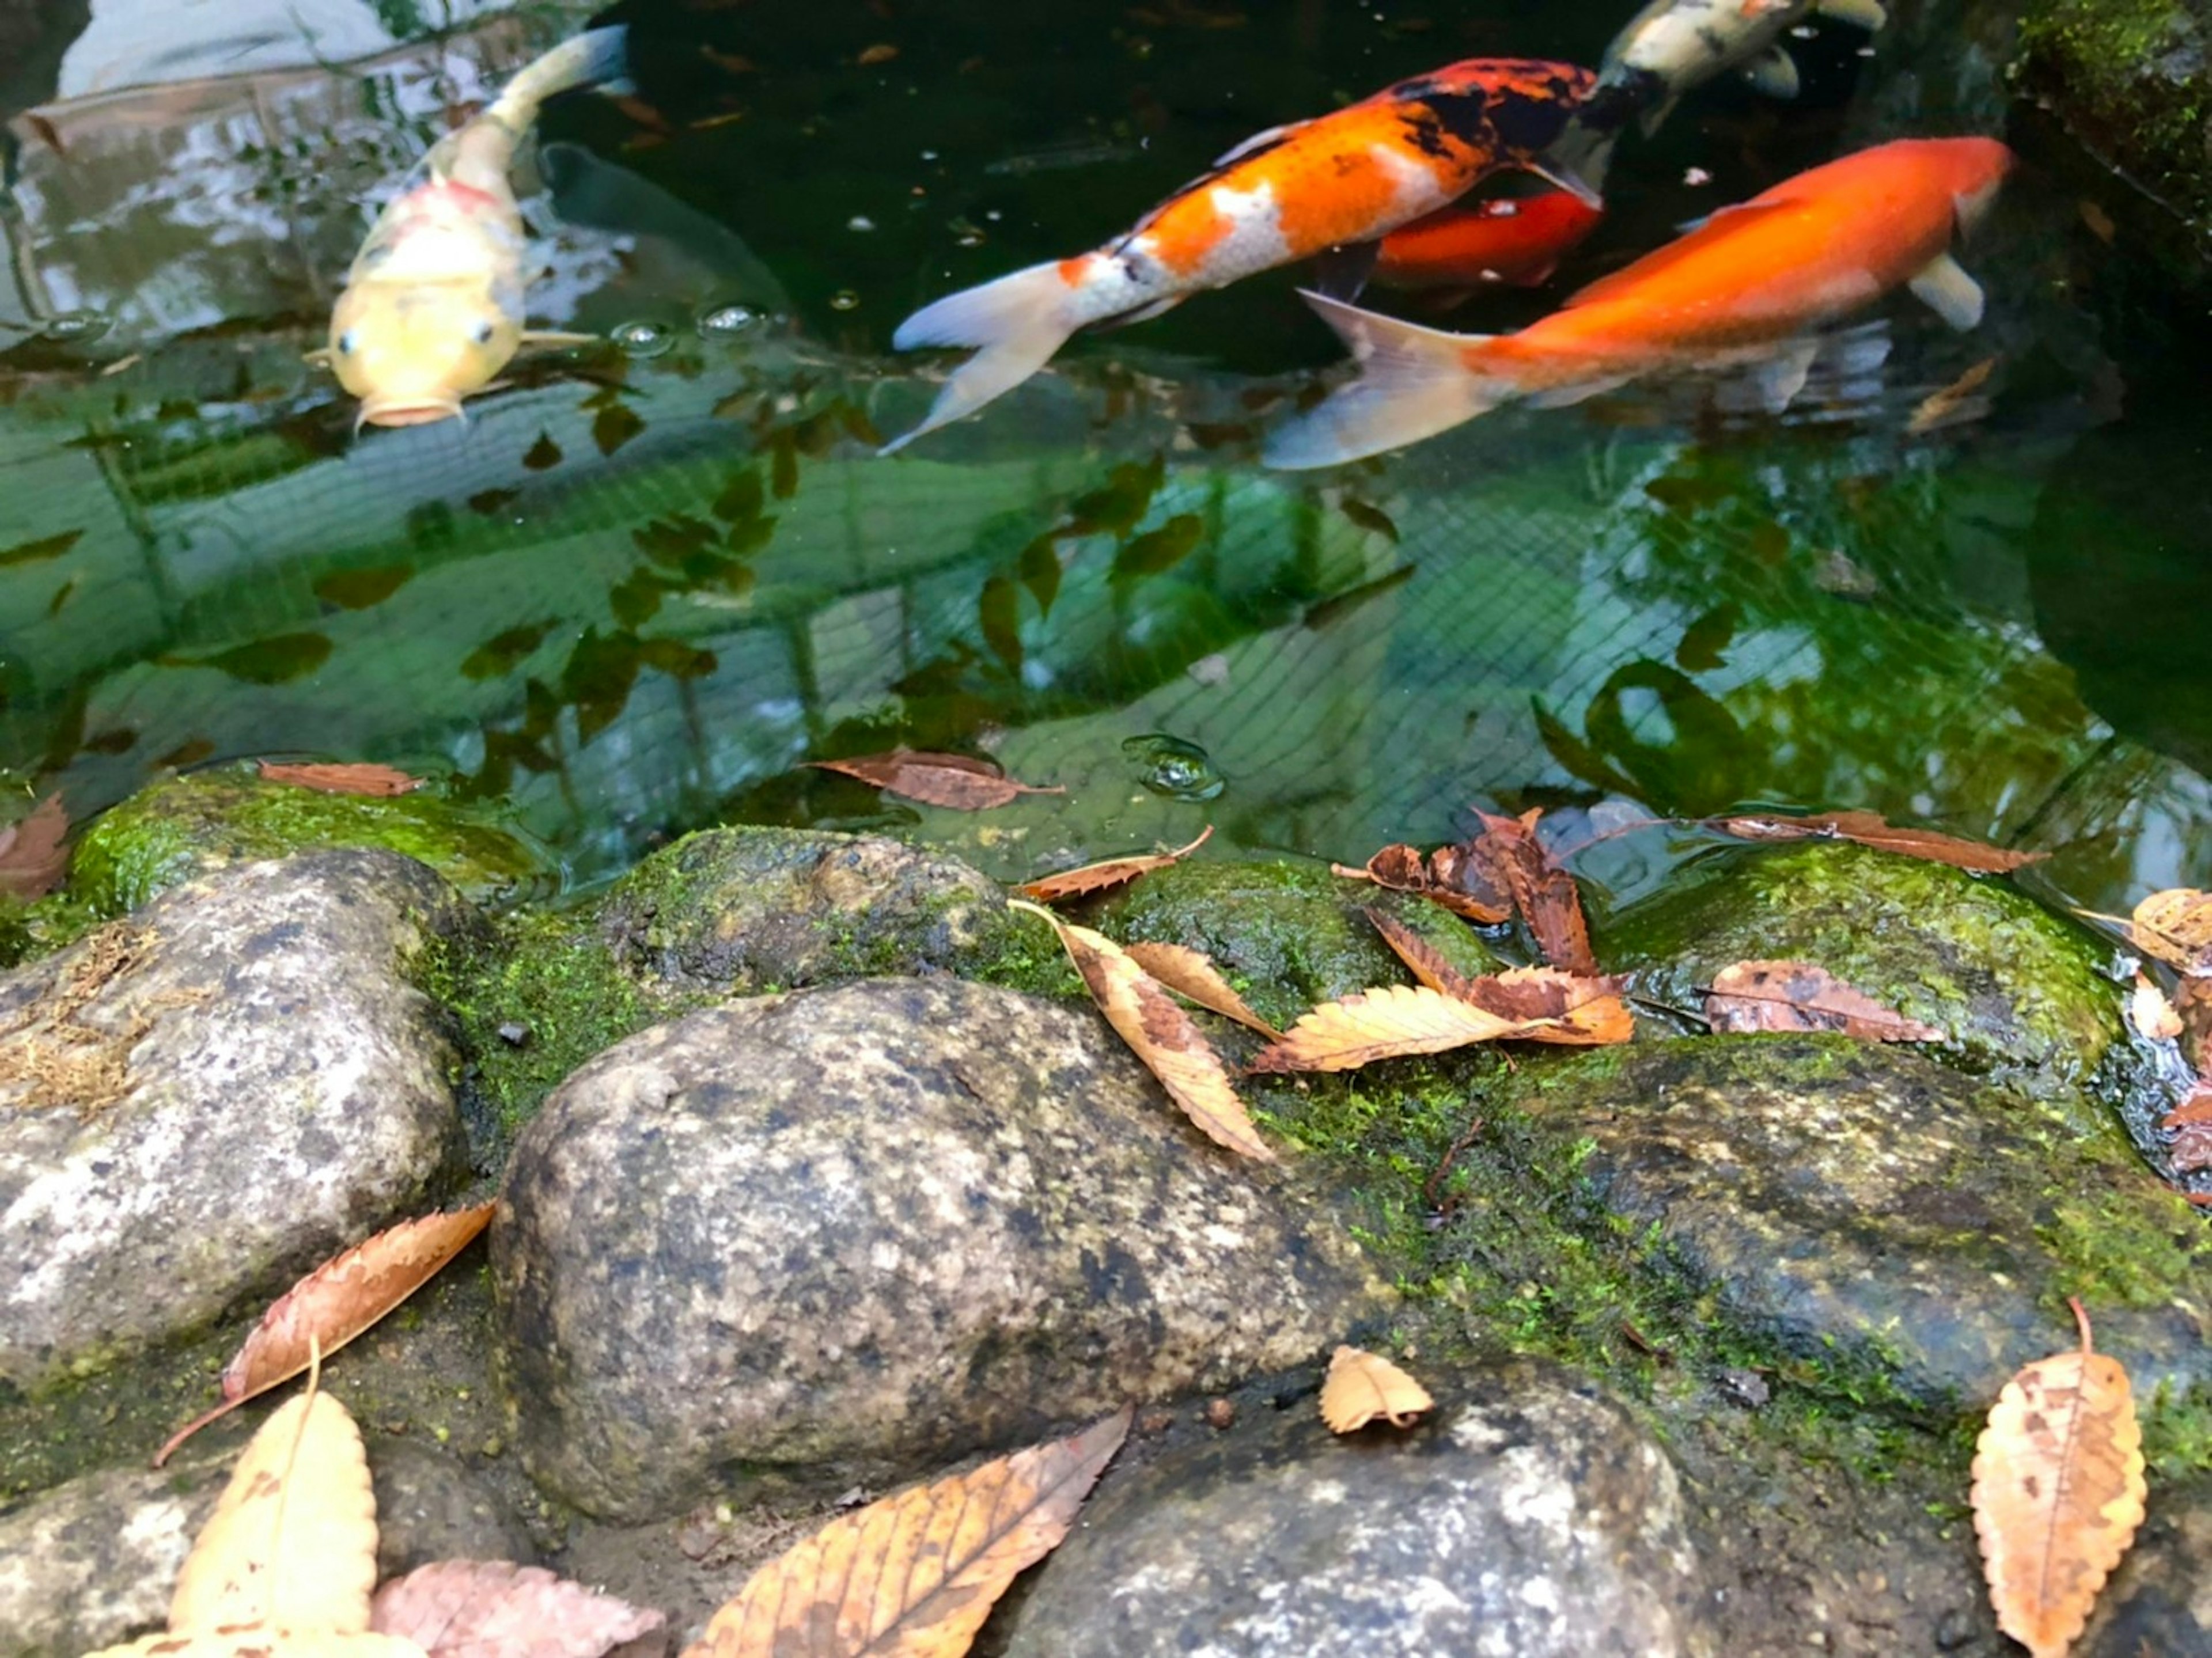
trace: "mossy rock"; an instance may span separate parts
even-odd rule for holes
[[[104,916],[126,914],[174,885],[234,864],[280,857],[301,850],[343,847],[382,847],[430,866],[467,896],[478,900],[513,896],[548,875],[541,860],[515,836],[423,790],[401,796],[376,798],[331,794],[264,779],[250,768],[216,768],[157,782],[107,811],[94,823],[74,852],[70,893]]]
[[[1206,951],[1264,1017],[1285,1024],[1314,1005],[1376,986],[1407,983],[1409,975],[1361,912],[1363,905],[1395,916],[1435,944],[1455,967],[1473,976],[1499,970],[1501,964],[1474,929],[1430,902],[1339,878],[1317,866],[1285,862],[1192,862],[1148,873],[1129,889],[1096,906],[1088,920],[1118,942],[1167,942]]]
[[[2102,972],[2106,947],[2003,881],[1850,844],[1821,840],[1773,847],[1729,849],[1693,867],[1659,895],[1620,911],[1598,931],[1597,951],[1609,970],[1633,972],[1638,994],[1690,1011],[1702,1007],[1702,991],[1724,967],[1747,959],[1807,960],[1885,1004],[1946,1032],[1945,1056],[2062,1107],[2070,1107],[2079,1133],[2101,1133],[2109,1116],[2081,1095],[2104,1069],[2130,1064],[2119,988]]]

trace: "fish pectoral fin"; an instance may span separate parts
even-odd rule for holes
[[[1601,374],[1548,387],[1528,395],[1522,400],[1528,408],[1538,410],[1555,410],[1571,407],[1629,384],[1637,377],[1632,374]]]
[[[1349,302],[1357,299],[1369,281],[1377,260],[1380,243],[1370,241],[1340,245],[1326,249],[1316,258],[1314,289],[1328,298]]]
[[[1887,9],[1876,0],[1817,0],[1814,9],[1820,14],[1870,32],[1878,32],[1886,26],[1887,20]]]
[[[1109,332],[1127,325],[1149,320],[1165,313],[1182,303],[1185,295],[1176,295],[1153,301],[1130,311],[1121,313],[1087,325],[1086,332]]]
[[[1954,328],[1962,331],[1974,328],[1982,319],[1986,299],[1980,286],[1948,252],[1940,254],[1907,283],[1911,292]]]
[[[1594,211],[1603,211],[1605,203],[1598,188],[1580,172],[1548,156],[1540,156],[1522,162],[1522,170],[1567,193]],[[1597,161],[1601,169],[1610,162],[1611,147],[1609,143],[1593,152],[1589,159]]]
[[[542,348],[569,348],[604,343],[604,337],[596,334],[546,331],[525,331],[519,337],[519,343],[524,347]]]
[[[1803,390],[1820,349],[1820,341],[1809,337],[1778,345],[1772,355],[1752,367],[1748,376],[1761,408],[1769,415],[1779,415],[1786,410]]]
[[[1778,45],[1771,46],[1744,64],[1740,74],[1747,83],[1759,94],[1783,100],[1796,100],[1801,89],[1800,74],[1791,56]]]

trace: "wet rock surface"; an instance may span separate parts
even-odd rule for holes
[[[2212,1653],[2212,1478],[2201,1476],[2177,1485],[2152,1489],[2148,1516],[2130,1552],[2113,1575],[2075,1651],[2083,1658],[2140,1658],[2141,1654],[2172,1655]]]
[[[459,1151],[459,1121],[447,1074],[452,1055],[434,1007],[408,980],[408,967],[432,933],[459,923],[452,890],[424,866],[384,852],[342,851],[244,866],[178,890],[56,955],[0,977],[0,1379],[27,1388],[204,1324],[244,1296],[281,1288],[292,1275],[394,1218],[424,1207]]]
[[[1014,1618],[1009,1658],[1132,1658],[1199,1654],[1292,1658],[1325,1653],[1460,1653],[1520,1658],[1630,1652],[1648,1658],[1719,1653],[1674,1472],[1662,1452],[1598,1390],[1550,1367],[1523,1363],[1431,1378],[1438,1408],[1411,1430],[1373,1428],[1339,1439],[1320,1423],[1310,1400],[1109,1480]]]
[[[1236,1163],[1187,1124],[1094,1013],[953,981],[874,981],[702,1011],[621,1043],[567,1081],[520,1140],[493,1241],[508,1366],[526,1464],[544,1485],[589,1513],[628,1520],[673,1512],[738,1474],[781,1474],[823,1490],[911,1476],[951,1457],[1037,1436],[1065,1420],[1310,1357],[1382,1304],[1382,1295],[1334,1220],[1296,1218],[1266,1171]]]

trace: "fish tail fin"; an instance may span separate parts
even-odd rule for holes
[[[519,131],[534,120],[538,106],[558,94],[582,88],[618,88],[627,73],[627,27],[617,25],[587,31],[564,41],[532,61],[509,80],[487,112]]]
[[[1276,428],[1267,440],[1262,456],[1267,465],[1285,470],[1304,470],[1334,465],[1408,445],[1478,416],[1516,395],[1520,389],[1513,377],[1486,364],[1495,337],[1455,333],[1406,324],[1302,289],[1302,297],[1343,338],[1360,367],[1361,374],[1310,411]]]
[[[879,453],[893,453],[915,439],[975,411],[1034,374],[1088,320],[1079,303],[1079,289],[1069,283],[1059,262],[1035,265],[940,299],[909,316],[893,334],[894,349],[903,350],[928,347],[973,347],[976,354],[953,372],[921,424],[884,446]]]

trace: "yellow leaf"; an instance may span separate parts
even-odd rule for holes
[[[1331,1071],[1351,1069],[1382,1059],[1442,1052],[1479,1042],[1530,1035],[1552,1022],[1518,1022],[1503,1018],[1465,1001],[1424,987],[1397,986],[1370,990],[1316,1007],[1300,1018],[1279,1042],[1256,1055],[1249,1068],[1255,1072]]]
[[[1088,1492],[1127,1435],[1132,1413],[1126,1410],[1073,1436],[988,1462],[971,1472],[884,1499],[833,1521],[755,1573],[737,1596],[720,1609],[683,1658],[951,1658],[965,1652],[994,1603],[1015,1576],[1047,1553],[1065,1536]]]
[[[2082,1630],[2102,1587],[2131,1542],[2145,1515],[2144,1461],[2129,1379],[2119,1362],[2092,1351],[2089,1322],[2078,1300],[2071,1303],[2081,1327],[2081,1347],[2027,1365],[2006,1384],[1977,1443],[1972,1501],[1992,1600],[2000,1626],[2038,1658],[2061,1658]]]
[[[2212,894],[2191,889],[2174,889],[2154,893],[2141,902],[2132,912],[2130,931],[2134,946],[2189,975],[2212,975]]]
[[[1131,855],[1080,866],[1019,884],[1014,890],[1038,902],[1052,902],[1126,884],[1149,872],[1168,866],[1189,855],[1209,839],[1212,831],[1211,824],[1205,826],[1199,835],[1185,846],[1169,853]]]
[[[2184,1032],[2184,1023],[2176,1008],[2148,976],[2138,971],[2136,976],[2136,986],[2128,1003],[2128,1015],[2130,1024],[2142,1036],[2153,1041],[2178,1039]]]
[[[343,1634],[326,1630],[275,1630],[258,1624],[190,1635],[161,1632],[92,1654],[88,1658],[428,1658],[424,1649],[415,1642],[400,1637],[369,1632]]]
[[[1348,1344],[1335,1348],[1320,1398],[1320,1414],[1331,1430],[1340,1435],[1351,1433],[1378,1418],[1387,1418],[1394,1427],[1407,1428],[1421,1413],[1433,1407],[1434,1400],[1423,1387],[1389,1360]]]
[[[1243,1024],[1273,1040],[1279,1040],[1281,1033],[1258,1016],[1227,981],[1204,952],[1172,944],[1139,943],[1124,946],[1125,953],[1146,972],[1167,988],[1199,1005]]]

